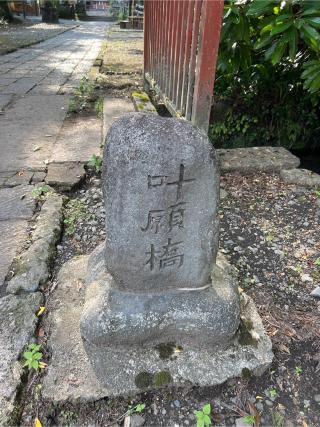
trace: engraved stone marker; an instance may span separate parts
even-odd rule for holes
[[[106,207],[106,227],[107,235],[105,256],[107,268],[120,289],[132,292],[136,291],[159,292],[166,289],[197,288],[207,285],[216,255],[218,244],[218,221],[217,212],[219,189],[219,172],[214,150],[208,139],[190,124],[174,120],[164,120],[152,115],[133,115],[120,120],[109,132],[104,159],[105,168],[104,181],[104,192]]]
[[[209,384],[218,383],[227,378],[230,372],[237,373],[247,366],[254,367],[261,364],[260,355],[251,357],[252,363],[248,365],[248,349],[243,351],[236,367],[234,360],[238,351],[234,341],[240,320],[240,306],[237,285],[228,263],[217,256],[218,238],[219,168],[215,151],[207,136],[187,122],[171,118],[162,118],[153,114],[134,113],[122,117],[112,125],[107,137],[104,155],[103,185],[106,213],[106,242],[92,253],[88,261],[86,301],[81,319],[81,333],[85,349],[100,383],[109,389],[113,395],[149,386],[158,386],[157,375],[178,382],[182,379],[193,382],[207,372],[208,366],[212,371]],[[179,355],[165,361],[158,355],[162,346],[179,349]],[[145,371],[152,380],[150,384],[145,384]]]

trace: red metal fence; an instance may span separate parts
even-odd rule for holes
[[[144,5],[144,73],[145,81],[151,90],[155,90],[156,94],[172,114],[183,117],[207,132],[212,101],[215,70],[219,43],[221,22],[223,7],[223,0],[145,0]]]

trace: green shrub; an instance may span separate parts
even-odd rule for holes
[[[259,145],[280,145],[290,148],[315,147],[319,140],[320,47],[320,1],[314,0],[226,0],[225,6],[215,88],[215,106],[213,114],[213,123],[210,127],[209,134],[215,145],[221,147],[233,147]]]
[[[3,21],[12,22],[13,20],[13,15],[10,9],[7,1],[0,1],[0,20]]]

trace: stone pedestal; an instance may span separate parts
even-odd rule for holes
[[[240,297],[232,269],[221,257],[217,260],[218,238],[219,166],[214,148],[205,135],[189,123],[174,119],[164,119],[154,115],[136,113],[124,116],[112,125],[108,134],[104,157],[103,185],[106,215],[106,242],[90,256],[87,271],[85,304],[81,317],[81,334],[86,352],[100,384],[115,395],[151,387],[159,387],[170,383],[181,384],[188,382],[197,383],[197,378],[205,375],[210,379],[207,385],[221,382],[233,375],[240,375],[243,368],[259,371],[268,364],[258,362],[260,350],[254,350],[261,333],[247,334],[252,341],[249,351],[239,349],[238,339],[243,327],[240,320]],[[208,374],[208,369],[220,372]]]

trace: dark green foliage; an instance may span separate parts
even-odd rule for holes
[[[215,107],[213,121],[209,134],[215,145],[219,147],[233,147],[263,145],[280,145],[290,148],[314,147],[319,140],[320,46],[320,2],[313,0],[240,0],[226,0],[215,88]]]
[[[64,2],[58,5],[58,8],[59,18],[64,19],[75,19],[75,6],[67,1],[64,1]]]
[[[10,9],[7,1],[0,1],[0,20],[2,19],[8,22],[12,22],[13,21],[13,17],[12,13]]]
[[[85,1],[81,0],[77,2],[75,6],[75,13],[77,18],[81,19],[81,18],[86,16]]]

